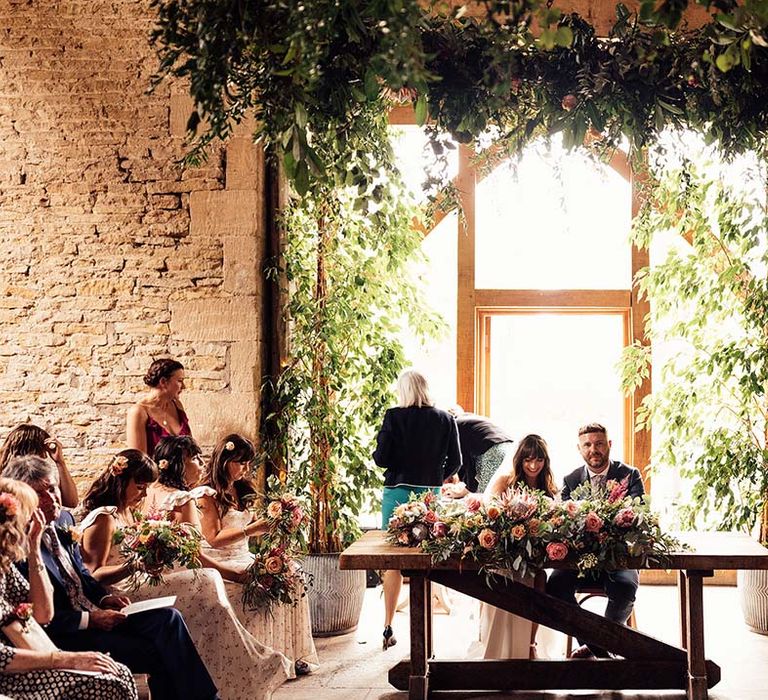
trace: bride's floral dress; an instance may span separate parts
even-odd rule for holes
[[[231,601],[239,619],[246,628],[265,643],[284,654],[294,662],[300,660],[306,663],[313,669],[320,665],[312,636],[308,600],[304,596],[295,606],[275,603],[267,610],[249,610],[242,605],[242,585],[226,581],[225,585]],[[207,556],[235,569],[244,571],[251,565],[253,558],[245,538],[241,538],[226,547],[214,548],[204,543],[203,550]],[[242,529],[252,521],[252,514],[248,511],[239,511],[231,508],[222,518],[222,529],[234,528]]]
[[[221,575],[211,568],[194,570],[180,569],[164,575],[164,581],[156,586],[143,585],[137,591],[130,588],[127,580],[111,586],[115,593],[127,595],[134,601],[170,595],[177,596],[175,607],[181,612],[200,655],[215,682],[222,700],[270,700],[273,691],[287,679],[294,676],[293,664],[286,656],[263,644],[264,634],[257,637],[243,627],[231,605]],[[121,522],[114,507],[103,507],[96,509],[85,516],[78,528],[83,533],[100,515],[105,514],[115,519],[117,528],[127,525]],[[112,545],[106,565],[118,565],[123,561],[118,546]],[[178,507],[198,494],[179,491],[172,500]]]

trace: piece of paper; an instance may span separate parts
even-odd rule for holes
[[[150,610],[168,607],[172,607],[176,602],[177,596],[170,596],[160,597],[132,603],[119,610],[124,614],[129,615],[145,611]]]

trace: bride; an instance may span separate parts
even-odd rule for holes
[[[483,497],[486,502],[498,497],[508,490],[523,486],[541,491],[552,498],[558,493],[551,470],[547,445],[544,439],[534,434],[528,434],[521,440],[511,461],[505,460],[484,485],[478,477],[478,488],[484,488]],[[537,658],[537,625],[526,619],[487,604],[481,604],[479,651],[483,658],[503,659],[514,658]],[[545,577],[541,571],[535,579],[528,577],[523,582],[543,590]]]

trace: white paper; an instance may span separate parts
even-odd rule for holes
[[[176,603],[177,595],[160,597],[132,603],[122,608],[119,612],[129,615],[149,610],[168,607],[172,607]]]

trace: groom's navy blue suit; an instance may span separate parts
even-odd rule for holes
[[[600,587],[604,590],[608,598],[605,614],[606,619],[622,624],[626,623],[633,607],[639,582],[639,572],[635,570],[604,571],[579,578],[576,571],[568,569],[552,570],[546,585],[547,593],[565,601],[576,604],[575,594],[578,589]],[[639,470],[618,461],[611,461],[605,473],[605,479],[619,481],[627,480],[627,495],[634,497],[643,497],[644,487]],[[585,465],[566,475],[561,495],[563,500],[569,500],[573,491],[590,480],[590,473]],[[598,656],[607,656],[606,651],[590,645],[590,649]]]
[[[54,618],[45,629],[56,645],[65,650],[109,652],[115,660],[128,666],[133,672],[149,674],[149,685],[153,700],[213,700],[216,696],[216,688],[195,647],[181,614],[173,608],[156,609],[131,615],[111,630],[79,629],[82,612],[73,608],[61,572],[54,556],[43,546],[41,553],[53,586]],[[80,579],[85,596],[97,606],[109,592],[96,581],[84,565],[79,546],[71,539],[70,530],[75,521],[68,512],[62,511],[55,523],[61,546],[67,553]],[[18,565],[23,575],[28,576],[27,563]]]

